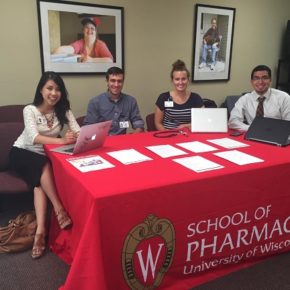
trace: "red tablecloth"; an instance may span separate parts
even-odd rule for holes
[[[172,144],[197,140],[218,148],[217,152],[229,150],[209,143],[208,139],[228,137],[228,134],[192,134],[188,137],[179,135],[171,138],[155,138],[152,133],[144,133],[108,137],[103,148],[85,153],[99,155],[116,166],[115,167],[92,172],[82,173],[67,161],[69,156],[48,151],[53,145],[46,145],[48,155],[52,162],[58,191],[63,203],[73,220],[73,228],[67,231],[60,231],[53,219],[50,234],[50,246],[57,255],[72,266],[62,289],[110,289],[146,289],[145,286],[159,285],[157,289],[187,289],[260,260],[261,258],[290,250],[290,197],[289,186],[290,158],[290,147],[281,148],[254,142],[248,142],[239,137],[230,137],[251,145],[236,150],[253,155],[264,160],[264,162],[240,166],[216,156],[211,152],[195,154],[184,149],[191,156],[199,155],[224,166],[225,168],[199,173],[190,170],[173,161],[174,158],[162,158],[148,150],[145,146],[164,144]],[[150,161],[125,165],[109,156],[107,152],[133,148],[153,159]]]

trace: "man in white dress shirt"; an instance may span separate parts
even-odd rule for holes
[[[236,130],[247,131],[250,125],[256,116],[260,97],[264,97],[262,103],[263,108],[262,109],[264,117],[287,120],[290,120],[290,96],[285,92],[275,89],[271,88],[271,69],[265,65],[258,65],[252,70],[251,77],[251,83],[254,89],[253,91],[244,95],[239,98],[231,112],[229,122],[229,127]]]

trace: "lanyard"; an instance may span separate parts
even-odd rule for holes
[[[159,138],[167,138],[179,135],[179,134],[188,137],[188,133],[186,131],[182,130],[165,130],[167,131],[162,131],[154,133],[153,136]]]

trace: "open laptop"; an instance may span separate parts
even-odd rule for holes
[[[81,126],[79,135],[75,144],[69,144],[58,147],[51,149],[51,151],[72,155],[85,152],[91,150],[101,147],[104,143],[112,124],[112,120],[108,121],[87,125]]]
[[[191,111],[191,131],[197,133],[215,133],[213,132],[219,133],[226,132],[228,131],[227,116],[227,109],[225,108],[192,108]]]
[[[263,117],[256,117],[251,124],[248,130],[245,135],[245,139],[250,140],[258,141],[275,145],[280,146],[286,146],[290,144],[289,136],[290,134],[290,121]]]

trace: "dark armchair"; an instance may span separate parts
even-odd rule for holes
[[[9,154],[11,148],[13,144],[22,131],[24,126],[22,122],[7,122],[1,123],[0,121],[0,137],[1,135],[0,144],[0,194],[15,194],[26,193],[32,190],[20,177],[18,177],[15,173],[10,170],[8,166]]]
[[[0,123],[5,122],[19,122],[23,123],[23,110],[26,105],[18,104],[20,105],[10,105],[0,106]]]
[[[9,167],[9,153],[13,144],[24,129],[23,114],[23,109],[26,105],[20,104],[18,105],[10,105],[0,106],[0,137],[1,135],[0,144],[0,213],[7,212],[4,214],[12,218],[12,217],[26,209],[33,209],[33,194],[31,194],[33,189],[28,186],[25,181],[14,173]]]

